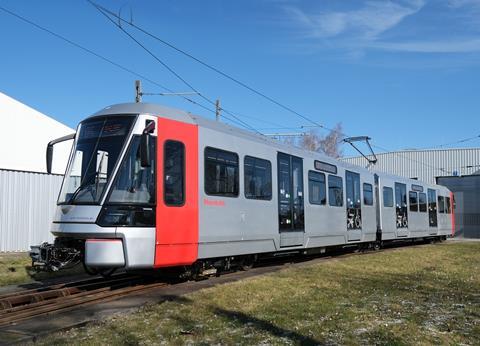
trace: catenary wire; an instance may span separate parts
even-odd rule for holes
[[[197,90],[195,87],[168,65],[142,43],[120,25],[119,25],[98,5],[93,2],[94,1],[86,0],[94,7],[103,15],[113,24],[133,41],[146,52],[178,79],[193,91],[199,94],[199,96],[209,103],[215,106],[215,102],[208,98]],[[258,130],[238,117],[232,112],[224,108],[223,107],[223,111],[228,114],[246,127],[255,132],[262,134]]]
[[[116,18],[121,22],[125,23],[148,36],[186,56],[200,64],[217,73],[267,100],[273,103],[287,111],[296,115],[320,128],[329,129],[311,118],[300,113],[260,91],[250,86],[234,77],[207,63],[187,52],[166,41],[144,29],[130,22],[125,20],[115,13],[100,5],[90,0],[86,0],[98,9],[105,13],[105,12]]]
[[[151,79],[144,75],[137,72],[114,61],[92,50],[69,39],[64,36],[59,34],[12,11],[1,6],[0,5],[0,10],[32,26],[57,38],[71,45],[116,67],[124,71],[148,82],[165,90],[169,92],[174,92],[173,90]],[[181,95],[179,96],[185,100],[215,115],[215,110],[212,109],[188,97]],[[234,119],[227,116],[222,116],[226,119],[240,126],[245,127],[244,125]]]
[[[37,28],[63,41],[96,57],[122,70],[147,81],[170,92],[174,91],[149,78],[124,66],[119,64],[108,58],[67,38],[28,19],[5,8],[0,5],[0,10]],[[377,145],[372,144],[372,146],[384,151],[393,153],[393,154],[408,160],[413,161],[428,167],[445,171],[445,169],[426,164],[423,162],[406,157],[400,154]],[[187,97],[182,96],[183,99],[199,107],[212,113],[215,113],[215,111]],[[222,114],[224,118],[245,128],[243,124]],[[317,126],[330,131],[334,131],[335,130],[325,126],[317,124]],[[456,142],[463,142],[475,139],[480,136],[477,136]],[[344,133],[340,132],[340,136],[349,137]]]

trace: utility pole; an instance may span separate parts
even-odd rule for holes
[[[136,103],[140,103],[141,101],[142,95],[141,82],[140,80],[136,80],[135,83],[135,89],[136,93],[135,100]]]
[[[217,122],[220,121],[220,111],[221,113],[220,101],[221,100],[217,99],[215,104],[216,108],[216,120]]]

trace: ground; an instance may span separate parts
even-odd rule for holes
[[[61,271],[56,273],[36,272],[31,269],[31,260],[27,253],[4,253],[0,255],[0,286],[5,286],[9,285],[30,283],[37,280],[47,280],[53,278],[83,273],[83,269],[81,265],[66,271]]]
[[[301,267],[287,269],[274,273],[214,287],[180,297],[174,297],[165,303],[143,307],[136,313],[114,316],[99,323],[57,334],[38,340],[40,344],[152,344],[284,344],[397,344],[480,344],[480,242],[448,242],[439,244],[400,248],[390,251],[340,258]]]

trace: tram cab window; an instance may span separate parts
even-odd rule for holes
[[[239,162],[238,155],[235,153],[215,148],[207,147],[205,150],[205,177],[204,179],[205,191],[207,195],[223,196],[228,197],[237,197],[239,193]]]
[[[445,209],[444,198],[443,196],[438,196],[438,212],[441,213],[445,213]]]
[[[450,197],[446,197],[445,199],[446,209],[446,213],[451,214],[452,212],[451,204],[451,200]]]
[[[410,190],[409,195],[410,211],[417,212],[419,211],[418,206],[417,192],[411,191]]]
[[[390,187],[383,187],[383,203],[384,207],[393,207],[393,189]]]
[[[272,180],[271,165],[270,161],[258,158],[247,156],[244,157],[244,175],[245,197],[249,199],[270,200],[272,197]]]
[[[155,154],[151,154],[151,162],[149,167],[142,167],[140,160],[140,136],[134,136],[131,143],[130,147],[125,156],[113,185],[108,201],[111,204],[134,204],[151,205],[155,204],[155,199],[156,195],[155,190]],[[156,153],[156,139],[154,136],[150,142],[151,153]]]
[[[328,176],[329,200],[329,205],[331,206],[335,206],[339,207],[343,206],[343,179],[338,176],[330,175]]]
[[[325,174],[313,171],[309,171],[308,175],[309,181],[309,200],[310,204],[321,205],[326,205],[326,183]]]
[[[422,212],[427,212],[427,197],[426,193],[419,193],[419,211]]]
[[[185,200],[185,147],[183,143],[176,141],[170,140],[165,142],[164,149],[164,200],[166,205],[171,206],[180,206],[184,204]]]
[[[363,192],[364,204],[367,205],[373,205],[373,188],[371,184],[365,183],[363,185]]]

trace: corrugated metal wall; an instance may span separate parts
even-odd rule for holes
[[[441,176],[453,176],[455,171],[460,175],[469,175],[480,169],[480,148],[464,148],[460,149],[422,150],[403,151],[387,153],[377,154],[378,163],[370,169],[398,175],[410,178],[417,178],[420,180],[431,183],[435,183],[435,178]],[[343,160],[349,163],[365,167],[367,162],[364,157],[354,157],[352,158],[344,158]]]
[[[0,170],[0,252],[11,251],[24,251],[29,250],[30,245],[35,245],[45,241],[52,241],[53,239],[49,231],[52,220],[54,215],[54,211],[63,176],[29,172],[5,170]]]
[[[454,193],[455,201],[455,237],[476,238],[480,239],[480,175],[470,175],[472,176],[452,177],[443,177],[438,179],[438,183],[447,187]]]

